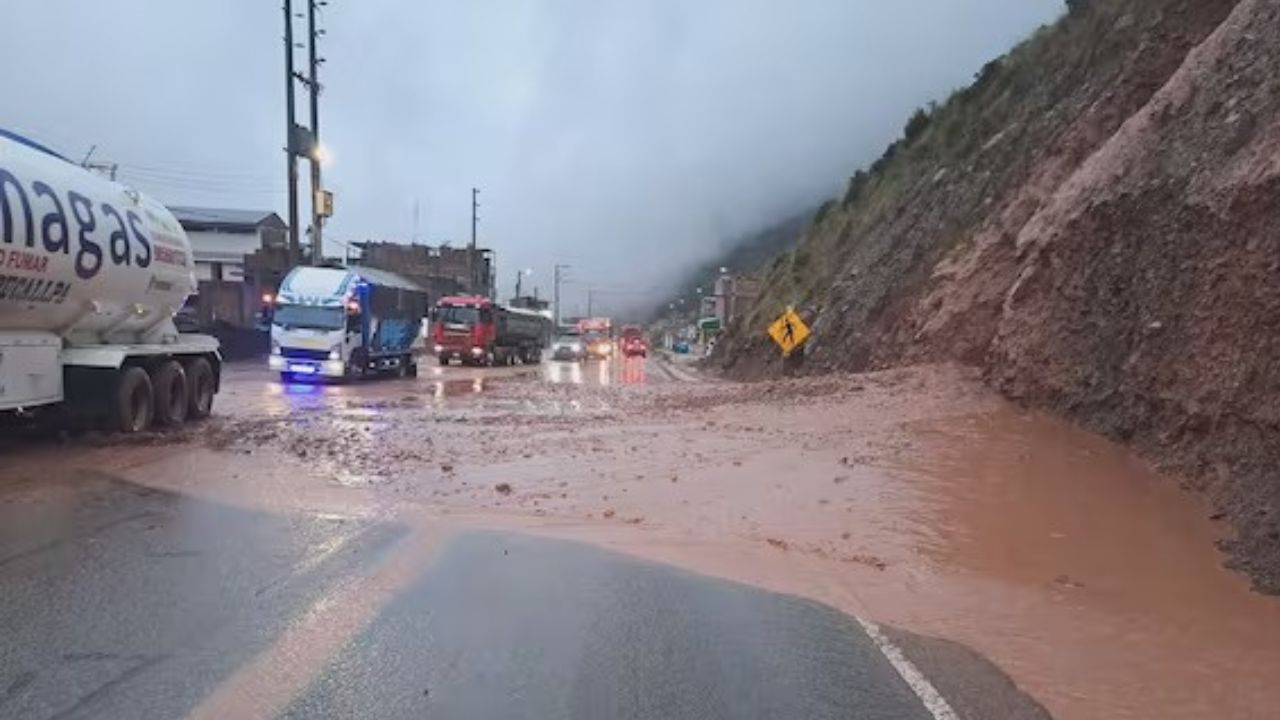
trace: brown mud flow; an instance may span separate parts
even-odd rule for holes
[[[119,445],[7,448],[5,478],[22,480],[23,493],[41,493],[41,482],[92,468],[138,483],[273,512],[307,511],[392,519],[420,527],[501,527],[578,539],[711,574],[813,598],[861,616],[971,646],[999,665],[1061,720],[1104,718],[1269,718],[1280,697],[1280,602],[1250,592],[1244,579],[1224,569],[1214,543],[1219,534],[1202,503],[1116,445],[1046,416],[1017,410],[986,390],[970,372],[948,367],[921,367],[868,375],[807,378],[767,384],[665,383],[644,386],[559,384],[534,376],[449,369],[440,376],[291,395],[258,372],[234,373],[226,413],[197,432]],[[435,397],[436,382],[480,379],[484,391]]]
[[[859,371],[950,360],[981,368],[988,383],[1019,402],[1051,411],[1123,442],[1204,492],[1235,530],[1224,542],[1234,565],[1266,592],[1280,594],[1280,368],[1280,261],[1280,37],[1278,0],[1092,0],[1072,3],[1064,16],[986,66],[971,86],[954,94],[927,117],[927,129],[895,143],[876,164],[854,176],[844,197],[832,200],[792,250],[768,266],[759,298],[717,345],[714,360],[737,378],[777,376],[785,370],[764,330],[785,306],[799,305],[814,325],[800,372]]]

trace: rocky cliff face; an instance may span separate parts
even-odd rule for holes
[[[817,338],[804,358],[803,371],[874,368],[928,360],[956,360],[982,366],[989,381],[1012,397],[1058,411],[1140,448],[1150,459],[1208,491],[1238,531],[1227,547],[1263,589],[1280,593],[1280,72],[1280,0],[1099,0],[1041,32],[982,73],[975,84],[934,112],[924,132],[901,144],[816,224],[795,252],[773,264],[767,294],[717,355],[731,375],[764,375],[776,361],[757,327],[784,304],[795,303],[812,316]]]

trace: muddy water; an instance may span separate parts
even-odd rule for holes
[[[1261,718],[1276,700],[1280,678],[1280,602],[1250,593],[1242,579],[1225,571],[1213,544],[1219,530],[1206,520],[1206,507],[1121,448],[1051,418],[1006,408],[984,415],[908,424],[903,431],[911,447],[886,464],[885,471],[927,491],[920,498],[935,537],[919,546],[958,601],[967,594],[973,611],[949,613],[933,622],[943,633],[968,636],[975,646],[1015,659],[1014,673],[1064,717],[1088,717],[1102,699],[1110,717]]]
[[[614,480],[594,486],[614,524],[558,525],[552,531],[732,578],[819,599],[872,618],[966,643],[995,660],[1060,719],[1125,718],[1272,718],[1280,696],[1280,601],[1251,593],[1243,579],[1222,568],[1223,557],[1213,547],[1218,534],[1203,504],[1120,447],[1044,415],[1020,411],[955,377],[909,377],[880,385],[869,381],[855,396],[727,405],[682,415],[685,425],[646,444],[660,461],[646,465],[638,478],[619,472]]]
[[[815,379],[749,386],[675,383],[653,363],[548,364],[534,374],[524,369],[426,368],[418,379],[346,386],[281,386],[257,370],[232,373],[220,401],[220,417],[185,441],[27,450],[7,467],[31,478],[97,468],[138,483],[280,513],[293,509],[390,518],[417,525],[497,526],[580,539],[713,574],[822,600],[852,613],[965,643],[986,654],[1062,720],[1105,718],[1272,718],[1280,700],[1280,601],[1251,594],[1241,579],[1222,569],[1204,506],[1118,447],[1053,419],[1009,407],[961,371],[933,368],[842,379]]]

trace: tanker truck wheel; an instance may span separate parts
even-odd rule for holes
[[[126,367],[119,373],[116,385],[115,400],[110,418],[112,429],[124,433],[135,433],[145,431],[151,424],[153,416],[153,390],[151,381],[144,369],[137,367]]]
[[[168,360],[155,367],[151,375],[151,382],[154,389],[154,419],[157,424],[168,427],[177,427],[183,424],[187,418],[189,406],[188,381],[184,370],[180,363],[175,360]]]
[[[201,420],[207,418],[211,413],[215,390],[215,382],[211,364],[204,358],[197,358],[186,365],[185,369],[189,402],[187,416],[191,420]]]

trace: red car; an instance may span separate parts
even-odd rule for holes
[[[621,349],[624,356],[629,357],[638,356],[647,357],[647,343],[640,328],[636,327],[625,327],[622,332],[621,343]]]

